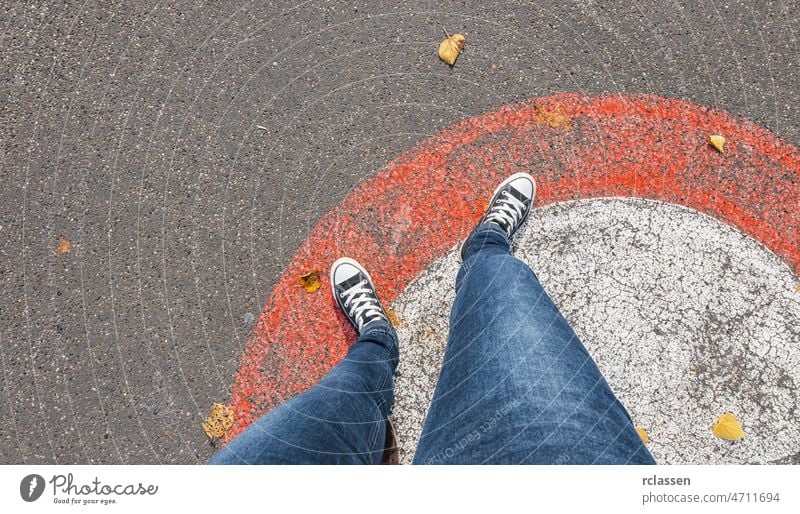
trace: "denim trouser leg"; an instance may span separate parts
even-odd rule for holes
[[[456,297],[451,314],[449,338],[443,365],[415,456],[414,463],[499,463],[568,464],[655,463],[635,431],[627,411],[616,398],[585,348],[543,289],[532,269],[509,254],[509,242],[504,232],[492,224],[475,230],[464,249],[464,260],[456,280]]]
[[[255,422],[211,458],[210,464],[360,464],[379,463],[383,454],[387,417],[393,402],[393,375],[398,362],[397,336],[389,323],[382,321],[373,321],[366,326],[358,341],[351,346],[345,359],[338,364],[315,386],[276,408]]]

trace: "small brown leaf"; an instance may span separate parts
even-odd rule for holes
[[[319,289],[321,285],[320,278],[320,274],[319,270],[315,269],[299,277],[299,282],[301,286],[303,286],[308,293],[314,293]]]
[[[455,34],[451,36],[448,35],[439,45],[438,50],[438,54],[441,60],[447,63],[448,65],[453,66],[465,45],[465,36],[461,34]]]
[[[234,420],[234,414],[230,408],[220,403],[213,403],[211,409],[210,414],[202,425],[204,431],[209,438],[214,439],[219,439],[224,437],[233,424]]]
[[[709,138],[709,144],[713,146],[715,149],[721,153],[724,153],[724,147],[726,143],[725,137],[721,135],[711,135]]]
[[[485,198],[481,198],[481,199],[471,204],[471,207],[473,211],[473,216],[480,218],[485,214],[489,207],[489,201]]]
[[[389,309],[386,311],[390,322],[394,327],[399,328],[407,328],[407,324],[393,309]]]
[[[637,426],[635,429],[637,433],[641,439],[645,444],[649,444],[650,440],[648,433],[644,428],[640,427]]]
[[[798,283],[795,287],[795,292],[796,292],[800,293],[800,282],[798,282]]]
[[[722,414],[712,426],[712,433],[717,437],[724,440],[735,441],[740,439],[745,436],[745,434],[740,423],[733,414],[725,412],[727,413]]]
[[[561,128],[565,130],[572,130],[572,121],[565,111],[562,106],[558,105],[552,110],[541,107],[536,109],[536,119],[537,123],[548,126],[552,128]]]
[[[68,253],[72,250],[72,245],[70,241],[63,236],[61,236],[57,247],[55,251],[57,255],[63,255]]]

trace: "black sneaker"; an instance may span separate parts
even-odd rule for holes
[[[331,287],[336,303],[356,330],[360,334],[366,324],[375,320],[389,320],[379,301],[371,278],[367,272],[359,263],[352,259],[343,257],[333,263],[330,273]]]
[[[504,230],[510,239],[528,217],[536,191],[536,182],[530,174],[524,172],[520,172],[512,175],[504,180],[495,190],[486,212],[476,227],[477,228],[487,223],[494,223]],[[461,249],[463,253],[463,242]]]

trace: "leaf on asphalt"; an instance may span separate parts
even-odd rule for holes
[[[558,105],[553,110],[542,107],[536,107],[536,119],[537,123],[548,126],[552,128],[561,128],[565,130],[571,130],[572,126],[572,121],[565,111],[562,106]]]
[[[651,441],[650,440],[648,433],[644,428],[640,427],[636,427],[636,431],[639,436],[644,443],[647,444]]]
[[[224,437],[233,424],[234,420],[234,415],[232,410],[225,405],[218,403],[214,403],[206,420],[202,425],[204,431],[209,438],[214,439],[220,439]]]
[[[481,199],[470,204],[472,211],[473,216],[477,218],[481,217],[485,214],[489,207],[489,201],[485,198],[481,198]]]
[[[726,138],[721,135],[711,135],[709,138],[709,144],[715,148],[715,149],[721,153],[724,153],[724,147],[726,143]]]
[[[712,426],[712,433],[717,437],[724,440],[735,441],[740,439],[745,436],[745,434],[740,423],[733,414],[725,412],[727,413],[722,414]]]
[[[71,242],[67,239],[65,237],[61,236],[57,247],[55,251],[57,255],[63,255],[68,253],[72,250],[72,246]]]
[[[406,322],[392,309],[388,309],[386,312],[390,322],[394,327],[399,328],[405,328],[408,326]]]
[[[314,293],[319,289],[321,285],[320,278],[320,271],[316,269],[300,276],[298,280],[301,286],[303,286],[308,293]]]
[[[465,36],[461,34],[455,34],[451,36],[446,34],[447,36],[439,45],[438,50],[438,54],[441,60],[447,63],[448,65],[453,66],[465,45]]]

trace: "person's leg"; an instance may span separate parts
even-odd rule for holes
[[[381,462],[386,441],[387,419],[393,403],[394,375],[399,359],[397,336],[378,300],[371,278],[360,264],[344,257],[333,264],[331,271],[331,286],[336,302],[360,335],[357,341],[351,346],[345,359],[339,363],[315,386],[271,411],[255,422],[211,458],[209,464],[369,464]]]
[[[393,402],[393,376],[398,360],[397,337],[391,325],[384,321],[375,321],[366,327],[356,343],[352,345],[345,359],[338,364],[315,386],[276,408],[255,422],[211,458],[210,464],[363,464],[380,463],[384,448],[387,418]]]
[[[456,279],[456,297],[451,314],[449,339],[440,376],[414,459],[415,463],[467,463],[604,464],[619,463],[650,464],[654,461],[633,427],[628,413],[616,398],[591,357],[527,265],[510,255],[507,232],[494,223],[484,223],[474,231],[462,250],[463,262]]]

